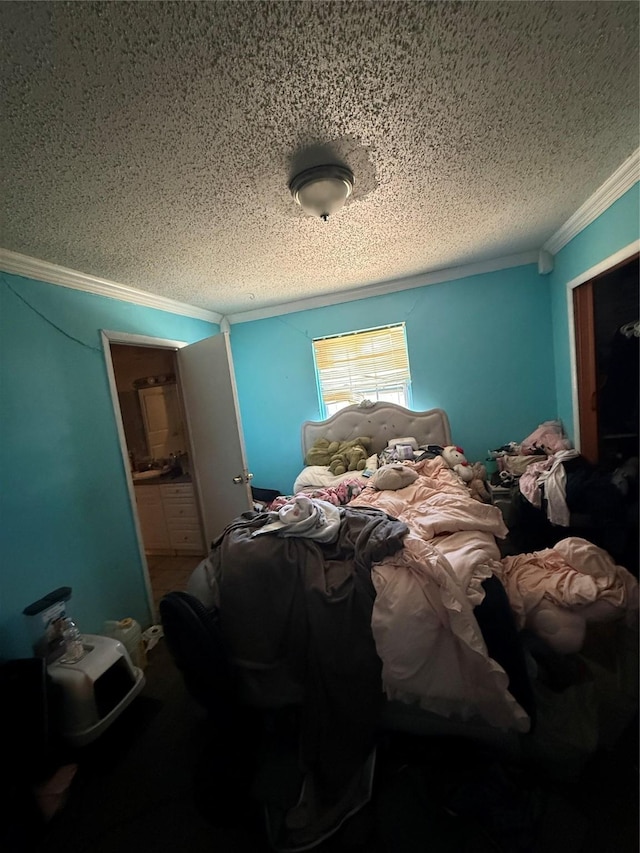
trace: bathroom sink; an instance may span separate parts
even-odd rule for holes
[[[139,472],[133,472],[132,476],[134,481],[143,480],[160,477],[162,472],[158,469],[152,469]]]

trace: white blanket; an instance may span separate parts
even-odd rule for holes
[[[293,486],[293,493],[294,495],[304,490],[304,489],[335,486],[346,480],[355,479],[360,480],[364,486],[368,483],[368,479],[362,475],[362,471],[356,471],[346,472],[340,475],[336,475],[332,474],[327,466],[306,466],[297,476]]]

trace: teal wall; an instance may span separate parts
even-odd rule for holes
[[[571,361],[567,293],[567,284],[583,273],[639,238],[640,234],[640,182],[634,186],[559,251],[554,260],[554,269],[550,275],[554,349],[555,355],[555,377],[558,416],[562,419],[567,432],[575,442],[571,382]]]
[[[405,321],[412,378],[412,407],[416,409],[444,408],[450,417],[453,440],[462,446],[470,459],[483,459],[488,449],[525,438],[541,421],[556,416],[553,346],[548,276],[539,276],[536,265],[528,265],[346,303],[231,326],[231,342],[248,460],[256,486],[289,492],[302,465],[299,428],[304,420],[320,418],[312,352],[312,338]]]
[[[131,616],[145,626],[151,621],[99,330],[106,329],[192,342],[219,332],[215,324],[0,272],[0,446],[3,458],[0,495],[0,657],[31,656],[31,647],[22,610],[28,604],[62,585],[73,588],[69,611],[84,632],[101,632],[104,620]]]

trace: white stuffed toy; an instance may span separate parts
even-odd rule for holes
[[[457,446],[445,446],[442,451],[442,457],[449,467],[460,477],[463,482],[468,483],[472,480],[474,476],[473,471],[466,458],[463,449]]]

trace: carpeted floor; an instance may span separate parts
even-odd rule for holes
[[[616,743],[595,754],[585,763],[563,765],[563,757],[556,754],[548,763],[526,760],[513,765],[487,750],[449,741],[396,736],[383,741],[379,747],[372,801],[316,850],[320,853],[543,853],[634,853],[638,850],[638,767],[636,718]],[[5,819],[14,821],[6,853],[180,853],[261,853],[269,850],[262,813],[252,793],[251,770],[241,755],[236,762],[227,762],[225,745],[185,689],[163,640],[149,654],[145,690],[98,741],[77,751],[62,750],[59,762],[78,765],[63,806],[46,825],[31,806],[24,806]]]

